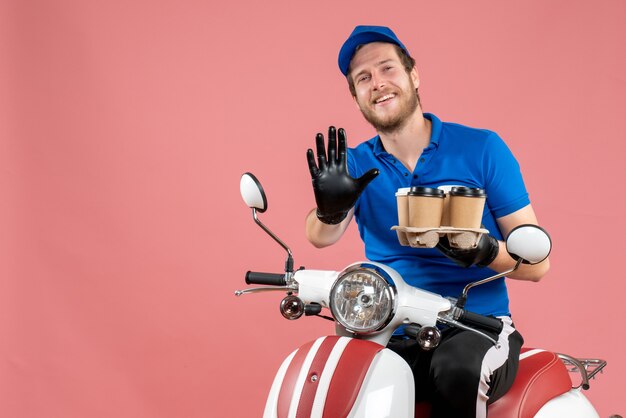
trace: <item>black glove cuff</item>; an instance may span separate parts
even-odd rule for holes
[[[499,252],[499,243],[497,239],[489,235],[486,236],[489,241],[489,245],[488,243],[489,248],[487,253],[484,259],[477,263],[476,262],[476,266],[481,267],[486,267],[492,263],[496,258]]]
[[[322,215],[319,210],[318,208],[316,211],[316,215],[319,220],[323,223],[330,225],[335,225],[341,223],[346,217],[348,212],[342,212],[337,214],[329,215]]]

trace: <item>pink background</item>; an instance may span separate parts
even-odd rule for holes
[[[305,241],[303,219],[314,203],[304,156],[316,133],[331,124],[345,127],[352,145],[374,134],[355,108],[335,63],[339,46],[356,24],[390,24],[418,60],[423,107],[445,120],[496,130],[520,160],[536,213],[553,238],[552,269],[540,284],[510,282],[512,310],[528,344],[582,356],[607,358],[609,366],[588,394],[603,416],[626,412],[623,390],[625,327],[623,321],[625,203],[624,124],[626,85],[626,3],[620,1],[437,2],[411,1],[220,2],[190,1],[0,1],[0,417],[260,417],[270,382],[283,357],[300,344],[332,329],[328,322],[309,318],[290,323],[278,315],[279,293],[235,298],[246,270],[281,271],[284,253],[255,226],[237,191],[241,173],[252,170],[263,182],[269,199],[269,211],[262,219],[292,247],[298,266],[339,269],[363,256],[355,227],[332,249],[316,250]]]

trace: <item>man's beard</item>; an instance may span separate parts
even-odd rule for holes
[[[407,97],[403,95],[395,96],[402,100],[401,106],[396,114],[389,117],[380,117],[368,107],[364,107],[360,106],[363,115],[368,122],[375,128],[377,132],[390,133],[400,129],[414,113],[420,103],[419,95],[417,89],[415,89],[413,94],[411,94]]]

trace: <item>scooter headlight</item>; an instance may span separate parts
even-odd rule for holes
[[[330,309],[335,319],[348,330],[356,333],[365,334],[380,330],[386,326],[392,318],[395,311],[396,295],[396,288],[389,276],[385,271],[376,266],[369,264],[360,264],[349,268],[340,274],[333,286],[330,293]]]

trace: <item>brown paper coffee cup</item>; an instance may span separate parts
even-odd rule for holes
[[[409,226],[409,212],[408,193],[410,190],[410,188],[401,188],[397,191],[396,195],[398,211],[398,226]],[[405,232],[397,231],[398,238],[401,245],[405,246],[409,246],[410,244],[406,236]]]
[[[413,187],[408,195],[409,207],[409,227],[430,227],[437,228],[441,226],[442,213],[443,209],[444,195],[443,191],[434,188],[418,187]]]
[[[449,214],[450,226],[457,228],[480,228],[481,225],[486,195],[483,189],[462,187],[453,187],[449,194]]]

